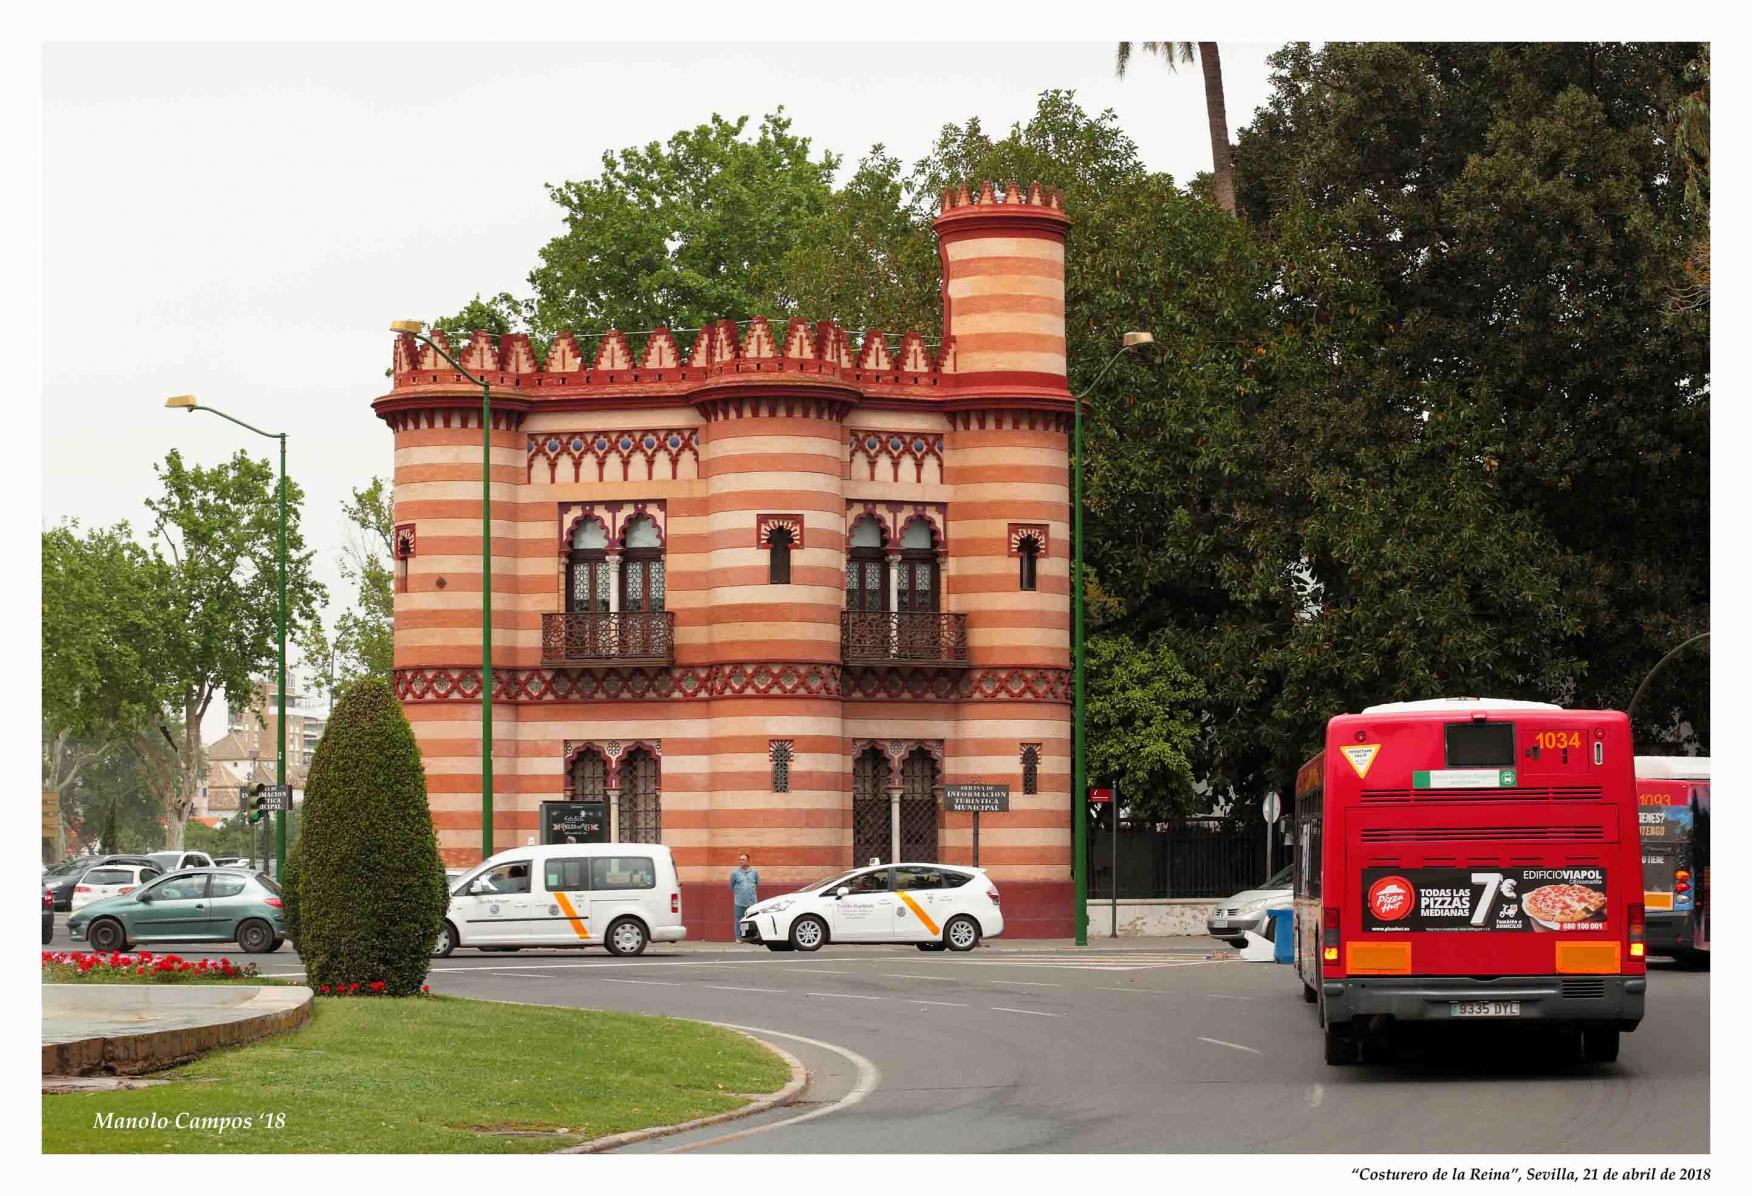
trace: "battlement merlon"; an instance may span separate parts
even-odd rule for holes
[[[854,342],[837,322],[791,319],[781,328],[763,318],[713,321],[695,332],[685,349],[669,328],[658,328],[634,342],[618,330],[583,337],[564,331],[550,345],[545,362],[538,363],[527,335],[475,332],[458,348],[436,329],[429,335],[492,388],[495,402],[520,410],[669,405],[748,388],[750,393],[779,386],[795,394],[818,392],[837,404],[951,410],[992,406],[1061,410],[1070,407],[1065,375],[1064,238],[1070,224],[1060,192],[1035,184],[1025,191],[1013,183],[1000,194],[988,181],[973,195],[965,186],[945,193],[935,228],[942,264],[943,336],[934,353],[917,331],[895,337],[872,328]],[[464,407],[479,400],[479,388],[410,334],[395,339],[392,390],[373,404],[381,417],[422,407]]]

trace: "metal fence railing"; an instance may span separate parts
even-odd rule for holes
[[[1116,859],[1111,829],[1106,825],[1092,825],[1089,834],[1089,898],[1113,898],[1116,861],[1118,899],[1164,898],[1219,898],[1256,885],[1264,879],[1265,832],[1260,822],[1217,817],[1191,817],[1157,821],[1121,820]]]

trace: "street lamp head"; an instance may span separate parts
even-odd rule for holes
[[[199,406],[195,396],[186,394],[171,397],[166,400],[164,404],[166,408],[175,409],[194,410]]]
[[[1128,349],[1136,346],[1154,344],[1153,333],[1146,331],[1129,331],[1122,336],[1122,347]]]
[[[390,327],[391,332],[418,334],[423,330],[423,322],[415,320],[396,320],[391,322]]]

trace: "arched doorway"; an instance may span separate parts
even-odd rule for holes
[[[883,527],[874,516],[865,515],[853,525],[848,553],[846,583],[846,611],[860,614],[873,614],[887,611],[889,591]]]
[[[851,864],[855,867],[864,866],[873,858],[891,862],[890,802],[887,794],[888,760],[880,748],[873,746],[866,748],[853,759],[853,803],[852,814],[853,844]]]
[[[901,774],[900,831],[899,860],[911,862],[932,862],[938,860],[938,807],[936,793],[938,785],[938,764],[928,748],[916,747],[903,761]]]
[[[633,748],[622,757],[619,770],[620,787],[617,808],[617,841],[656,843],[661,842],[661,829],[658,761],[651,752],[643,748]]]

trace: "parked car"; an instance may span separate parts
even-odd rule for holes
[[[72,911],[77,911],[94,902],[129,893],[161,875],[161,870],[151,865],[125,864],[107,864],[86,871],[74,888],[70,906]]]
[[[181,870],[161,877],[129,894],[95,902],[74,913],[68,920],[69,936],[100,951],[124,950],[136,944],[164,942],[194,943],[235,942],[247,954],[277,951],[284,941],[283,905],[278,885],[270,878],[241,869],[208,869]]]
[[[213,866],[222,868],[229,867],[235,867],[248,868],[252,865],[253,861],[246,857],[214,857]]]
[[[54,932],[54,919],[55,913],[53,895],[48,889],[44,889],[42,896],[42,945],[47,946],[51,943]]]
[[[459,946],[492,950],[515,950],[522,947],[603,947],[616,956],[641,955],[650,941],[677,942],[685,938],[679,883],[670,848],[659,844],[596,843],[523,847],[499,853],[469,871],[453,886],[446,918],[432,954],[446,957]]]
[[[828,942],[865,943],[916,943],[921,950],[971,951],[984,938],[998,937],[1003,930],[999,890],[982,869],[923,862],[861,868],[815,883],[797,891],[762,901],[749,908],[737,932],[742,941],[762,943],[772,950],[816,951]]]
[[[1207,919],[1207,933],[1212,937],[1224,940],[1238,946],[1245,945],[1247,930],[1269,939],[1269,910],[1291,908],[1293,865],[1286,865],[1255,888],[1244,890],[1220,902]]]
[[[183,851],[165,851],[150,853],[147,858],[164,872],[196,868],[210,868],[215,866],[215,861],[207,854],[201,851],[185,850]]]
[[[115,854],[68,861],[66,871],[52,873],[44,878],[44,888],[53,893],[54,907],[58,912],[68,912],[71,908],[73,893],[81,877],[93,868],[113,864],[156,866],[151,858],[143,855],[123,855]]]

